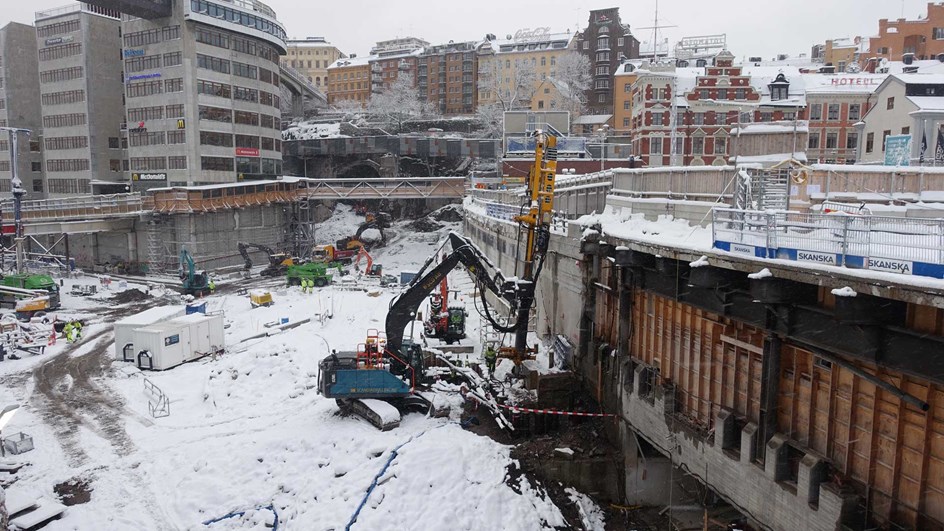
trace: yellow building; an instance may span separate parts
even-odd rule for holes
[[[614,75],[613,91],[614,113],[612,124],[614,133],[630,135],[632,131],[633,91],[632,92],[633,84],[638,80],[638,73],[635,65],[629,63],[625,63],[619,66]]]
[[[300,72],[315,86],[325,88],[328,84],[328,74],[327,70],[330,65],[340,59],[346,58],[346,55],[340,52],[337,47],[329,43],[322,37],[310,37],[303,40],[286,40],[286,54],[280,57],[283,66],[294,68]]]
[[[558,58],[573,50],[574,33],[551,33],[549,28],[522,29],[504,39],[493,39],[479,49],[479,81],[478,106],[501,102],[506,109],[550,110],[556,108],[557,88],[547,79],[556,76],[556,66]]]

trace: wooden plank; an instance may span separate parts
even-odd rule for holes
[[[752,344],[727,335],[721,335],[721,341],[756,354],[763,355],[763,347],[758,347]]]

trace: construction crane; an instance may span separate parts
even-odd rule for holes
[[[285,273],[288,267],[295,264],[295,259],[286,253],[276,252],[269,247],[260,244],[239,242],[238,245],[239,252],[245,262],[244,267],[244,271],[248,274],[253,264],[249,254],[249,249],[256,249],[267,254],[269,265],[259,273],[262,276],[278,276]]]

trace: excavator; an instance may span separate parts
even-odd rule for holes
[[[180,277],[182,282],[182,286],[185,294],[199,296],[209,294],[209,277],[206,271],[196,272],[194,259],[186,249],[182,249],[179,256],[180,266]]]
[[[364,247],[361,247],[358,252],[357,256],[354,261],[354,268],[359,271],[359,267],[362,259],[366,259],[366,267],[364,275],[368,277],[382,277],[382,264],[375,264],[372,257]]]
[[[424,323],[424,333],[426,337],[440,339],[450,345],[457,341],[466,338],[465,328],[467,312],[464,307],[449,307],[449,294],[448,279],[444,277],[440,283],[439,293],[435,293],[430,296],[430,312],[429,317]]]
[[[294,258],[286,253],[276,252],[269,247],[260,244],[239,242],[238,245],[239,252],[245,262],[244,271],[247,276],[253,264],[249,254],[249,249],[255,249],[267,254],[269,262],[268,266],[260,272],[260,276],[278,276],[284,274],[288,268],[297,262]]]
[[[391,301],[385,324],[386,337],[368,334],[368,340],[352,352],[334,352],[319,363],[318,390],[324,397],[336,399],[342,409],[358,414],[380,429],[389,429],[399,424],[399,413],[414,408],[428,410],[428,401],[416,392],[416,385],[423,380],[425,369],[424,355],[420,344],[404,337],[405,326],[413,322],[420,304],[450,272],[461,263],[474,281],[481,299],[483,315],[497,333],[515,333],[515,346],[500,349],[500,355],[512,359],[517,366],[532,353],[527,344],[530,313],[534,302],[536,282],[542,270],[549,243],[557,163],[556,137],[536,130],[535,162],[529,177],[526,202],[521,206],[521,213],[514,218],[525,237],[526,245],[521,274],[513,279],[507,279],[471,241],[455,233],[448,234],[452,250],[435,267],[431,267],[439,252],[429,258],[405,291]],[[493,315],[485,293],[490,293],[507,304],[515,316],[512,323]]]

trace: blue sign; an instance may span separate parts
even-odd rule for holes
[[[885,158],[884,165],[889,166],[909,166],[911,150],[911,135],[894,135],[886,137],[885,142]]]
[[[144,56],[146,52],[142,49],[125,49],[124,52],[124,57],[126,58]]]
[[[162,74],[158,73],[147,73],[149,74],[144,74],[129,76],[125,80],[130,81],[147,79],[160,78]]]

